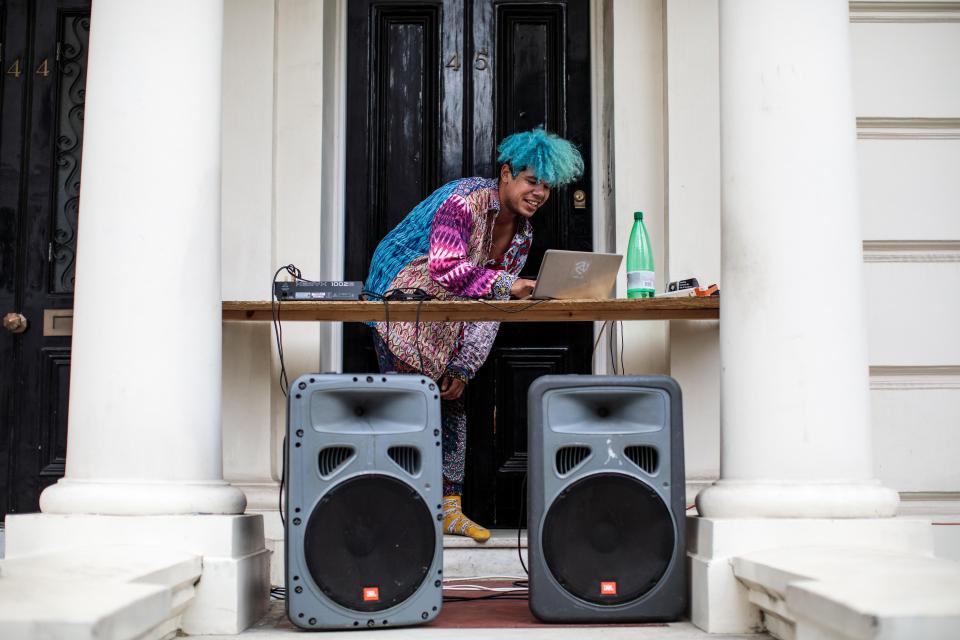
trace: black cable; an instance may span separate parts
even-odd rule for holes
[[[421,375],[425,375],[422,352],[420,345],[420,319],[423,301],[438,300],[438,298],[417,287],[401,287],[387,290],[382,294],[364,289],[361,293],[361,299],[368,300],[379,300],[383,302],[384,306],[385,338],[385,345],[388,352],[390,351],[390,320],[389,301],[417,301],[417,305],[414,332],[415,344],[418,357],[419,371]],[[468,298],[464,299],[482,303],[504,313],[519,313],[547,301],[547,299],[536,300],[517,309],[507,309],[496,305],[482,298]]]
[[[516,309],[511,309],[500,307],[484,299],[478,298],[465,298],[468,300],[480,302],[497,310],[504,313],[518,313],[526,310],[550,300],[551,299],[541,299],[535,300],[524,306]]]
[[[296,279],[306,281],[297,267],[291,263],[278,268],[274,274],[271,286],[271,310],[277,346],[278,357],[280,362],[280,373],[278,383],[285,398],[290,383],[285,368],[282,338],[282,324],[279,317],[280,307],[280,300],[276,294],[276,287],[277,277],[281,271],[285,271]],[[282,448],[281,475],[278,497],[278,511],[282,525],[286,527],[283,507],[283,500],[285,479],[286,449],[286,440],[284,435]]]
[[[537,299],[522,307],[514,309],[500,307],[486,299],[477,297],[463,297],[459,296],[450,300],[442,300],[415,287],[391,289],[382,294],[367,290],[361,291],[361,299],[368,301],[386,300],[393,301],[476,301],[504,313],[518,313],[551,300],[552,299]],[[413,295],[406,294],[413,291]]]
[[[598,334],[593,346],[593,349],[591,353],[591,367],[595,372],[594,362],[597,348],[599,344],[609,321],[604,321]]]
[[[271,305],[272,319],[277,347],[278,356],[280,364],[280,371],[278,383],[285,398],[287,394],[286,388],[289,384],[285,369],[282,338],[282,325],[279,318],[280,306],[280,300],[276,294],[276,287],[277,277],[281,271],[287,270],[289,274],[290,268],[297,269],[292,265],[286,265],[277,269],[273,277],[271,285]]]
[[[624,362],[624,344],[625,346],[623,323],[622,321],[617,321],[619,326],[620,332],[620,364],[621,374],[624,375],[626,374]]]
[[[289,385],[289,380],[286,372],[282,339],[282,323],[279,316],[281,300],[276,294],[276,289],[277,277],[281,271],[285,271],[296,280],[310,283],[314,283],[314,281],[303,278],[300,269],[291,263],[280,267],[274,274],[271,285],[271,306],[272,318],[277,346],[278,357],[280,362],[280,368],[279,383],[282,393],[286,398]]]
[[[466,596],[443,596],[442,601],[445,603],[468,602],[472,602],[490,600],[511,600],[526,601],[529,599],[528,594],[524,593],[508,592],[502,592],[481,596],[472,597]]]
[[[463,602],[472,602],[488,600],[505,600],[528,601],[529,599],[527,595],[513,594],[495,594],[490,596],[483,596],[471,598],[470,597],[452,596],[444,596],[442,602],[448,604]]]
[[[285,521],[283,507],[283,495],[285,475],[285,467],[287,451],[286,448],[286,439],[284,435],[282,446],[281,477],[278,498],[278,510],[282,524],[285,528]]]
[[[367,299],[373,298],[382,301],[384,305],[385,329],[385,345],[388,352],[390,351],[390,331],[389,302],[398,300],[405,301],[414,300],[418,302],[415,323],[415,344],[418,356],[420,374],[424,376],[423,359],[419,341],[420,323],[420,314],[423,302],[437,299],[418,287],[391,288],[382,294],[366,290],[361,291],[361,296]]]
[[[420,314],[423,301],[422,299],[418,301],[415,322],[415,343],[417,351],[419,366],[419,371],[421,376],[425,376],[423,365],[423,360],[419,341],[420,333]]]
[[[525,510],[525,499],[527,474],[525,471],[524,473],[521,485],[520,506],[518,518],[517,539],[517,551],[520,562],[526,576],[530,574],[522,556],[521,549],[521,529],[523,514]],[[528,536],[528,547],[529,545],[529,534]]]
[[[287,596],[287,591],[285,587],[271,587],[270,594],[271,599],[280,600],[285,600]]]
[[[617,368],[617,353],[616,349],[617,339],[617,326],[612,326],[607,334],[607,354],[610,358],[610,365],[613,370],[613,375],[619,375]]]
[[[389,306],[389,302],[386,296],[383,296],[382,299],[384,307],[385,321],[386,325],[385,338],[385,343],[386,353],[390,355],[390,329]]]

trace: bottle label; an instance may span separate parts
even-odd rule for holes
[[[654,277],[654,271],[629,271],[627,274],[627,290],[643,289],[655,290]]]

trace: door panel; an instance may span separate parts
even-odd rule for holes
[[[589,161],[589,18],[587,0],[543,3],[448,0],[441,2],[390,2],[366,0],[349,4],[347,175],[348,190],[346,272],[348,279],[364,279],[376,244],[413,206],[441,184],[456,177],[496,174],[496,144],[508,134],[541,126],[572,140]],[[468,459],[464,501],[471,515],[488,526],[515,527],[519,513],[519,492],[526,464],[526,389],[539,374],[589,372],[592,325],[588,323],[502,325],[490,359],[468,387]],[[534,216],[534,244],[523,275],[534,278],[546,248],[591,250],[591,210],[573,208],[571,193],[590,184],[589,169],[577,184],[554,190],[547,204]],[[344,326],[344,371],[376,371],[368,327],[351,324]]]
[[[87,48],[90,28],[89,0],[10,2],[4,4],[4,78],[2,88],[3,136],[0,140],[0,246],[2,250],[2,313],[17,311],[28,319],[28,329],[22,334],[2,333],[0,344],[3,360],[0,382],[4,408],[0,424],[0,471],[2,475],[0,510],[4,513],[36,511],[40,492],[63,475],[65,461],[70,352],[70,335],[48,335],[44,328],[45,310],[71,309],[73,300]],[[19,60],[20,74],[8,73],[14,60]]]
[[[348,18],[349,41],[347,99],[347,229],[345,274],[348,280],[365,280],[370,257],[379,241],[415,205],[439,185],[441,179],[439,169],[444,163],[441,147],[441,131],[446,131],[440,118],[455,117],[456,113],[441,109],[440,99],[442,95],[440,58],[442,3],[387,3],[370,0],[355,1],[349,3]],[[377,371],[377,365],[368,327],[352,322],[344,326],[345,371]]]

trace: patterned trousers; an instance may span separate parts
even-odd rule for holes
[[[442,446],[443,495],[462,495],[463,490],[467,424],[466,426],[465,395],[461,395],[457,400],[441,400]],[[388,349],[380,334],[374,331],[373,336],[374,345],[381,373],[398,373],[413,374],[420,373],[418,369],[397,358]]]

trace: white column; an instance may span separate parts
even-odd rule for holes
[[[124,0],[97,0],[92,9],[86,107],[66,477],[41,495],[41,509],[46,513],[144,514],[243,513],[244,495],[223,481],[221,449],[220,168],[222,0],[174,0],[162,3]]]
[[[862,267],[855,150],[855,127],[850,70],[848,5],[838,0],[726,0],[720,3],[720,43],[722,182],[721,432],[721,481],[701,493],[697,503],[701,515],[713,517],[852,517],[893,516],[898,496],[873,480],[868,395],[868,367],[862,297]]]
[[[698,517],[688,517],[692,622],[710,632],[745,632],[765,627],[790,636],[795,615],[767,590],[736,578],[733,561],[761,551],[774,561],[793,558],[797,546],[921,553],[929,550],[929,527],[893,518],[899,497],[873,479],[868,394],[868,366],[862,296],[862,250],[858,206],[854,116],[850,68],[848,3],[841,0],[724,0],[719,3],[720,71],[722,301],[720,328],[721,437],[720,480],[697,495]]]

